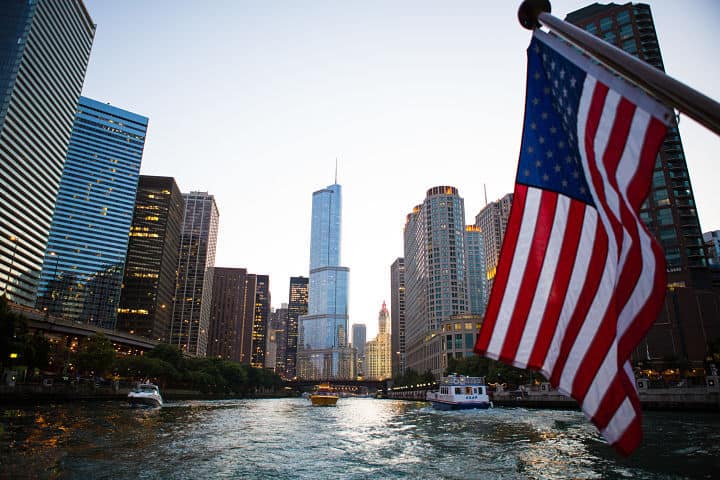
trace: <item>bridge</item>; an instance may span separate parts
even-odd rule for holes
[[[329,379],[321,380],[308,380],[298,379],[285,382],[285,385],[302,392],[310,391],[314,390],[316,386],[322,383],[329,383],[335,389],[340,392],[351,394],[365,394],[374,392],[385,389],[385,381],[371,380],[364,379],[360,380]]]

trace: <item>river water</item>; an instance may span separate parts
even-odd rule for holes
[[[0,478],[135,479],[192,479],[215,478],[252,479],[387,479],[392,478],[437,479],[647,479],[720,478],[720,414],[646,412],[644,419],[645,440],[642,447],[628,459],[617,456],[578,411],[507,409],[437,412],[424,403],[356,398],[341,399],[335,408],[312,407],[307,399],[287,399],[171,402],[161,409],[132,409],[122,402],[85,402],[0,409]]]

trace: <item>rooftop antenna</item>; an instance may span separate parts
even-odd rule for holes
[[[486,207],[488,203],[487,196],[487,191],[486,184],[484,184],[484,193],[485,205]]]
[[[337,184],[337,179],[338,161],[336,156],[335,163],[335,179],[334,183]]]

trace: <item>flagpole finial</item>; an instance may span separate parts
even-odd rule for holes
[[[520,6],[518,12],[518,20],[523,27],[530,30],[535,30],[541,26],[538,20],[539,13],[545,12],[550,13],[551,11],[551,5],[549,0],[524,0]]]

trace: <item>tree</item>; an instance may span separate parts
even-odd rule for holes
[[[27,332],[27,322],[24,316],[17,314],[10,309],[7,300],[4,295],[0,299],[0,365],[5,367],[22,360],[24,349],[24,343]],[[17,360],[11,358],[11,354],[17,355]]]
[[[50,343],[40,332],[36,331],[32,336],[26,336],[24,343],[24,361],[29,369],[43,369],[47,367],[50,355],[51,347]]]
[[[88,337],[82,345],[77,355],[78,370],[91,371],[96,375],[102,376],[109,370],[113,363],[116,353],[109,339],[102,334],[98,333]]]

